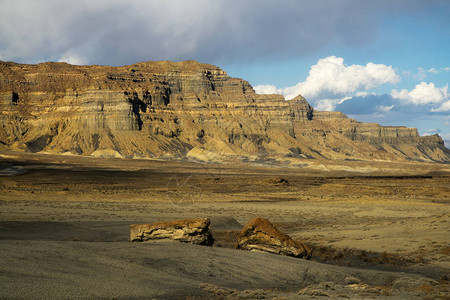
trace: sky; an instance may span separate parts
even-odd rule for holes
[[[446,0],[251,0],[95,0],[0,0],[0,60],[24,63],[36,63],[48,61],[61,61],[73,64],[128,65],[143,61],[169,60],[173,61],[194,60],[219,66],[231,76],[246,79],[258,93],[279,93],[290,99],[301,93],[316,110],[340,111],[359,121],[418,128],[420,135],[439,134],[446,142],[446,146],[450,148],[450,98],[448,92],[450,72],[450,1]]]

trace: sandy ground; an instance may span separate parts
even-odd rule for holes
[[[249,298],[282,298],[293,299],[330,297],[391,298],[449,298],[448,283],[450,264],[450,221],[449,214],[450,192],[450,165],[420,163],[356,162],[352,161],[332,162],[313,160],[297,160],[288,165],[274,161],[269,165],[250,163],[204,164],[145,160],[100,159],[64,156],[3,153],[0,159],[0,271],[1,281],[0,298],[42,299],[81,298]],[[311,246],[314,252],[312,261],[232,249],[236,235],[246,222],[255,215],[265,217],[290,236]],[[186,218],[211,217],[215,247],[194,246],[178,243],[128,243],[129,224]]]

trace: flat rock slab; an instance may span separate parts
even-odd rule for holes
[[[130,242],[139,242],[161,240],[177,240],[181,242],[203,245],[213,245],[214,240],[210,232],[210,219],[206,218],[200,218],[196,219],[184,219],[180,220],[159,222],[148,224],[136,224],[130,225]]]
[[[267,220],[261,217],[257,217],[250,220],[243,229],[240,234],[235,248],[239,249],[255,251],[260,251],[308,259],[311,257],[311,250],[306,246],[294,240],[287,235],[281,232],[271,223]]]

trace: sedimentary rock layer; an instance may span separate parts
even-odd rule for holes
[[[257,217],[250,220],[242,230],[239,236],[236,244],[236,248],[245,250],[266,252],[302,258],[311,258],[311,250],[306,246],[294,240],[287,235],[281,232],[271,223],[267,220],[261,217]]]
[[[187,219],[172,221],[160,222],[148,224],[138,224],[130,225],[130,242],[139,242],[161,240],[175,240],[188,243],[203,245],[213,245],[214,240],[209,230],[210,220],[206,218],[201,218],[197,219]]]
[[[287,102],[281,95],[258,95],[246,80],[228,77],[226,72],[214,66],[193,61],[181,62],[145,62],[123,67],[95,66],[74,66],[63,63],[46,63],[34,65],[0,62],[0,147],[35,152],[40,151],[114,157],[148,157],[163,158],[184,157],[200,160],[219,160],[225,158],[256,159],[288,157],[373,160],[417,160],[450,162],[450,153],[439,136],[420,137],[415,128],[391,127],[357,122],[338,112],[316,112],[301,95]]]

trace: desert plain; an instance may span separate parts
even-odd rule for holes
[[[65,155],[38,154],[4,151],[0,158],[0,298],[7,299],[302,299],[314,298],[449,299],[450,241],[450,165],[435,163],[370,161],[337,161],[314,159],[295,159],[282,161],[205,163],[140,159],[110,159]],[[249,220],[257,216],[264,217],[289,236],[311,247],[313,251],[311,260],[233,249],[238,233]],[[211,231],[216,241],[213,247],[170,242],[129,243],[129,225],[199,217],[211,218]]]

